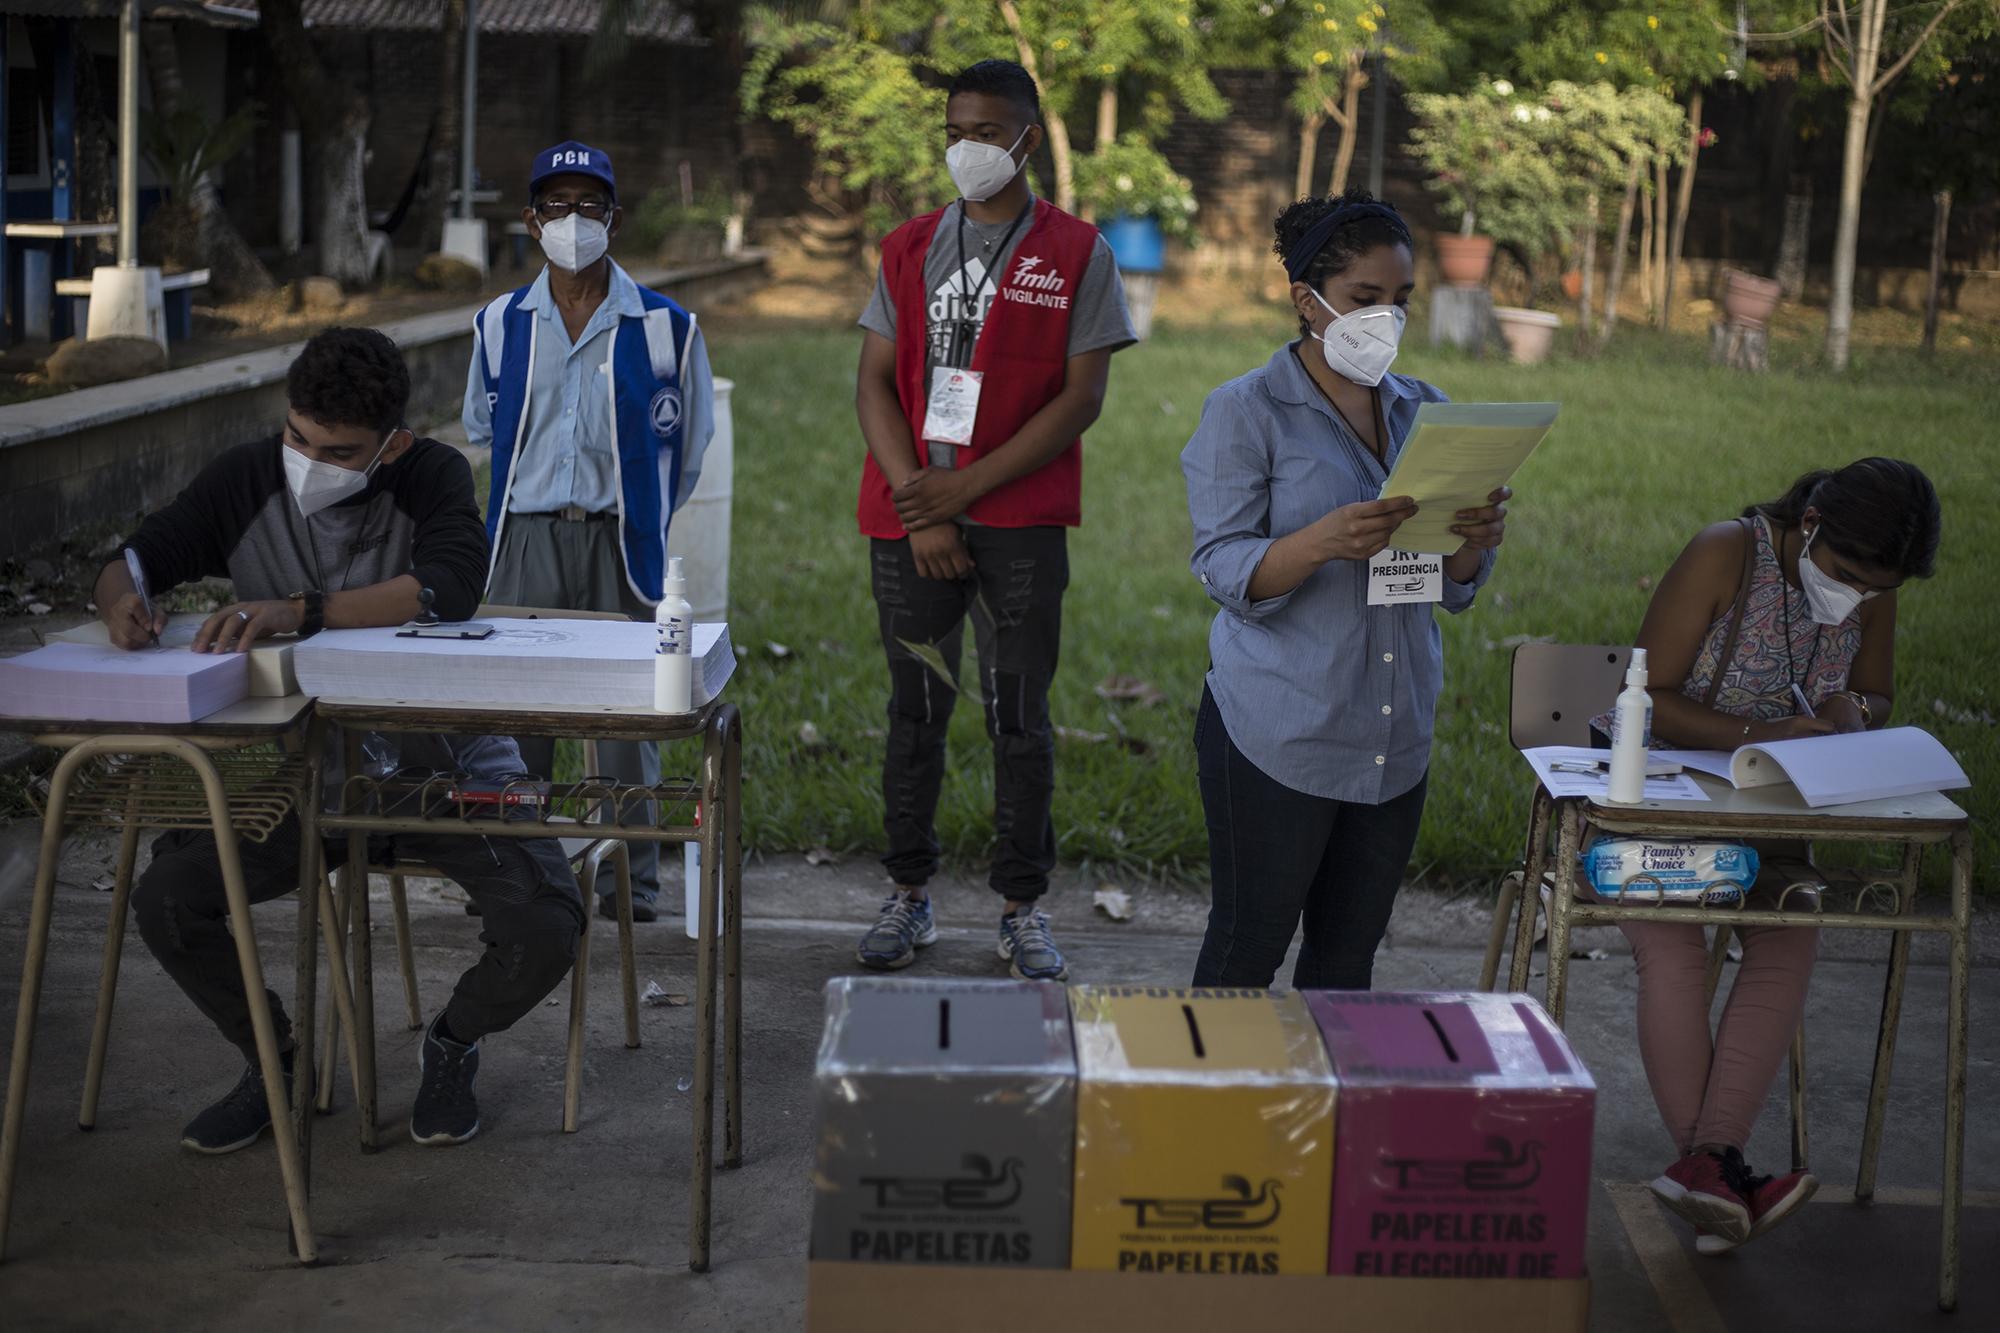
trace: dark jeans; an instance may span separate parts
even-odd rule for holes
[[[1236,748],[1213,699],[1205,689],[1195,731],[1200,786],[1211,844],[1212,908],[1192,983],[1198,986],[1269,987],[1303,917],[1304,938],[1293,976],[1293,988],[1366,989],[1371,985],[1373,956],[1387,928],[1396,894],[1416,840],[1427,787],[1427,775],[1409,791],[1377,806],[1305,795],[1267,776]]]
[[[982,700],[994,761],[996,846],[989,877],[990,887],[1010,900],[1034,900],[1044,893],[1057,856],[1053,826],[1054,742],[1047,699],[1059,657],[1062,597],[1068,582],[1066,531],[1059,527],[1008,529],[974,526],[961,529],[976,571],[962,582],[921,578],[906,540],[872,540],[871,581],[890,672],[887,744],[883,775],[887,853],[881,860],[897,885],[924,886],[937,871],[940,851],[933,824],[945,767],[947,727],[956,702],[964,620],[973,622],[979,669],[976,697]],[[940,657],[948,679],[909,645]]]
[[[555,839],[470,838],[462,835],[398,837],[395,849],[437,868],[465,888],[482,909],[480,937],[487,947],[478,962],[461,976],[446,1012],[451,1034],[466,1043],[511,1026],[557,986],[572,965],[585,918],[576,881]],[[130,902],[141,934],[156,959],[205,1016],[254,1063],[256,1057],[252,1025],[233,940],[214,835],[203,831],[170,831],[154,841],[152,861],[133,889]],[[240,842],[243,876],[252,903],[274,899],[297,888],[300,829],[294,814],[261,843]],[[276,995],[267,991],[281,1051],[292,1047],[290,1023]],[[345,862],[346,838],[325,844],[329,870]],[[388,863],[387,843],[371,844],[370,862]]]

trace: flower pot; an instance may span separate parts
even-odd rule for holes
[[[1494,314],[1512,358],[1517,364],[1538,364],[1547,357],[1560,324],[1559,316],[1551,313],[1512,307],[1495,307]]]
[[[1735,270],[1727,270],[1723,308],[1728,322],[1763,329],[1780,301],[1780,285],[1777,281],[1763,278]]]
[[[1163,270],[1165,259],[1165,235],[1158,220],[1151,217],[1134,217],[1120,214],[1103,223],[1100,228],[1121,272],[1128,274],[1157,274]]]
[[[1437,257],[1443,282],[1455,285],[1476,287],[1485,283],[1491,263],[1494,247],[1493,238],[1477,235],[1469,236],[1447,233],[1436,236]]]
[[[1563,273],[1561,279],[1561,289],[1568,302],[1575,303],[1580,299],[1583,285],[1583,275],[1580,269],[1572,269]]]

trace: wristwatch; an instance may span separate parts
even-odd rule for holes
[[[315,635],[324,628],[324,595],[316,590],[300,590],[289,595],[288,600],[303,602],[302,623],[296,635],[302,639]]]

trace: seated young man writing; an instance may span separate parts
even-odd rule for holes
[[[443,619],[465,619],[476,609],[490,554],[467,462],[447,444],[416,438],[403,422],[410,389],[409,373],[394,342],[376,330],[334,327],[312,338],[289,369],[283,435],[230,449],[215,459],[166,508],[149,516],[128,543],[154,593],[205,577],[229,577],[239,600],[210,616],[197,633],[196,652],[246,651],[259,637],[403,623],[419,613],[425,587]],[[573,963],[584,916],[578,886],[556,840],[439,836],[397,837],[394,850],[437,867],[465,888],[480,907],[484,952],[426,1031],[420,1049],[422,1080],[409,1123],[413,1140],[429,1144],[462,1143],[479,1129],[474,1087],[481,1038],[514,1025],[560,982]],[[212,833],[174,830],[161,836],[131,898],[142,937],[163,968],[250,1062],[236,1087],[189,1122],[181,1142],[196,1151],[218,1155],[251,1145],[270,1122]],[[498,781],[522,773],[519,753],[511,738],[401,735],[370,738],[367,749],[390,764]],[[252,902],[270,900],[297,888],[300,828],[294,815],[262,842],[241,844],[242,869]],[[94,597],[114,642],[129,650],[149,647],[164,615],[150,623],[120,554],[98,576]],[[275,995],[269,998],[290,1085],[291,1028]],[[324,846],[330,868],[345,860],[345,838]],[[371,861],[389,855],[387,840],[370,843]],[[341,776],[330,763],[326,790],[339,792]]]

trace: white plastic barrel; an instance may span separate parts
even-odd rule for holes
[[[703,457],[695,491],[676,513],[669,528],[669,553],[682,556],[688,581],[687,595],[696,623],[728,620],[733,486],[733,459],[732,380],[714,379],[714,431]]]
[[[99,266],[93,270],[86,337],[92,340],[116,336],[151,339],[165,349],[167,344],[160,270],[154,267]]]

